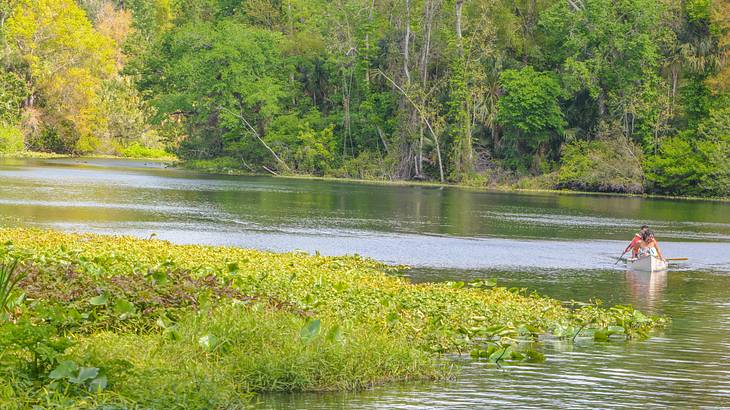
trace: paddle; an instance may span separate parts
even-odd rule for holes
[[[620,262],[621,260],[626,253],[628,251],[624,251],[620,257],[619,257],[615,263],[616,264],[618,264],[619,260]]]
[[[682,258],[667,258],[664,260],[669,261],[686,261],[690,258],[684,257]]]

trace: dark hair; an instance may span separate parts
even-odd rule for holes
[[[648,229],[644,231],[641,236],[643,241],[647,242],[650,238],[654,237],[654,233],[650,230]]]
[[[641,230],[648,230],[649,228],[649,226],[647,225],[642,225],[641,228]]]

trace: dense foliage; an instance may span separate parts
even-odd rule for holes
[[[359,389],[387,381],[440,378],[452,374],[441,352],[468,352],[493,366],[528,360],[542,360],[538,336],[570,341],[641,338],[662,322],[627,307],[602,308],[596,305],[568,305],[518,289],[504,289],[487,280],[416,285],[392,274],[397,270],[359,257],[324,257],[297,253],[277,254],[235,248],[173,245],[164,241],[15,229],[0,232],[0,408],[97,408],[104,405],[129,408],[241,408],[255,392],[339,390]]]
[[[166,148],[194,165],[216,169],[390,179],[428,179],[463,183],[510,184],[531,176],[553,187],[632,192],[727,196],[730,191],[728,129],[730,125],[730,3],[723,0],[146,0],[9,0],[0,5],[2,53],[0,64],[0,150],[30,149],[74,153],[122,153],[132,144],[155,150]],[[615,169],[627,160],[627,169]]]

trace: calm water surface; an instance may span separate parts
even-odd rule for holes
[[[497,370],[467,359],[459,359],[464,369],[459,379],[447,383],[391,385],[356,394],[312,394],[263,397],[259,406],[267,408],[358,408],[593,407],[730,407],[730,203],[630,198],[609,196],[495,193],[431,187],[396,187],[260,177],[221,177],[174,170],[153,162],[106,160],[5,160],[0,163],[0,225],[42,227],[69,230],[157,237],[181,243],[222,244],[282,251],[299,250],[329,254],[357,253],[388,262],[409,264],[415,267],[409,274],[414,281],[463,280],[495,278],[504,285],[525,287],[561,299],[585,301],[597,297],[609,304],[632,304],[648,312],[672,316],[670,328],[645,343],[583,343],[573,346],[557,344],[544,346],[549,356],[546,363],[516,366]],[[664,274],[628,273],[613,262],[640,224],[647,223],[657,231],[667,256],[691,258]]]

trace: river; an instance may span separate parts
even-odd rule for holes
[[[671,316],[672,322],[666,330],[645,342],[546,344],[547,362],[496,369],[477,361],[459,357],[462,371],[456,381],[381,386],[365,392],[263,396],[258,404],[264,408],[440,408],[517,407],[605,408],[730,406],[730,203],[574,194],[489,192],[426,186],[394,186],[265,177],[215,176],[173,169],[156,162],[89,159],[27,160],[0,160],[0,224],[161,238],[176,242],[240,246],[279,251],[301,250],[335,255],[356,253],[386,262],[412,265],[408,275],[415,281],[468,280],[491,277],[503,285],[523,287],[564,300],[586,301],[598,298],[609,304],[631,304],[649,313]],[[668,257],[689,257],[688,261],[675,264],[668,273],[645,274],[628,272],[615,262],[623,247],[643,222],[654,228]]]

